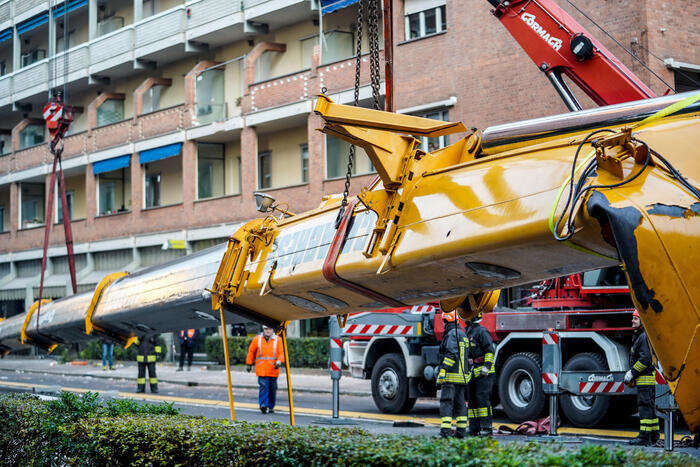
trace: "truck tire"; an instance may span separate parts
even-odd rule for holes
[[[388,413],[407,413],[412,409],[416,402],[416,398],[409,398],[409,383],[406,373],[406,369],[403,358],[400,354],[394,353],[381,356],[373,367],[371,378],[372,395],[376,406],[381,412]]]
[[[592,427],[596,425],[605,417],[610,405],[610,396],[586,396],[562,395],[560,401],[561,407],[564,414],[571,423],[579,427]],[[606,371],[608,368],[606,361],[601,355],[593,353],[580,353],[568,360],[563,369],[566,371]]]
[[[512,420],[519,423],[524,421],[537,419],[543,410],[545,403],[545,396],[542,388],[541,365],[539,354],[527,352],[521,352],[513,355],[507,359],[501,370],[498,385],[499,396],[501,404],[507,416]]]

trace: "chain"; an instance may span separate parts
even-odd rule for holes
[[[370,53],[370,82],[372,90],[373,102],[374,109],[380,110],[380,79],[381,81],[380,70],[379,43],[378,21],[381,16],[380,9],[380,0],[369,0],[370,4],[370,10],[368,18],[368,28],[369,38],[368,38]]]
[[[362,53],[361,54],[364,7],[364,1],[360,0],[358,4],[356,35],[355,78],[354,87],[354,105],[359,107],[359,94],[361,73]],[[355,146],[351,145],[349,149],[347,167],[342,202],[335,223],[336,230],[340,224],[347,205],[350,187],[352,172],[355,159]]]

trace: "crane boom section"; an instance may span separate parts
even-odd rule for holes
[[[506,1],[488,0],[495,8],[492,12],[533,61],[548,77],[560,93],[569,91],[566,85],[561,79],[561,75],[566,75],[598,105],[608,105],[655,97],[653,91],[572,17],[552,0],[512,0]]]

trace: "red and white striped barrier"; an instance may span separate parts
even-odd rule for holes
[[[558,342],[559,338],[557,334],[553,333],[543,333],[543,345],[554,345],[558,344]]]
[[[542,379],[544,384],[558,384],[558,377],[557,373],[542,373]]]
[[[579,382],[579,393],[594,393],[598,394],[603,393],[619,393],[624,392],[624,382]]]
[[[381,325],[359,324],[350,324],[343,329],[343,334],[366,335],[405,335],[411,332],[413,326],[409,325]]]
[[[331,349],[342,349],[342,343],[341,339],[337,338],[331,338],[330,341],[330,345]]]
[[[333,371],[341,371],[341,362],[330,361],[330,370]]]
[[[430,312],[434,310],[434,307],[430,305],[415,305],[417,306],[412,306],[410,310],[410,313],[425,313]]]

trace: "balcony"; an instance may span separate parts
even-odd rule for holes
[[[186,39],[207,43],[214,46],[233,41],[243,38],[243,15],[241,11],[241,3],[228,0],[200,0],[192,2],[186,4],[188,12],[186,22]]]
[[[12,75],[6,75],[1,77],[0,78],[0,107],[11,104],[12,99]]]
[[[49,7],[49,2],[45,0],[14,0],[14,8],[15,22],[19,22],[31,17],[48,9]]]
[[[135,36],[134,45],[134,58],[155,59],[159,62],[173,61],[183,55],[183,45],[185,41],[184,29],[185,25],[185,6],[180,6],[149,17],[139,22],[134,25]]]
[[[133,45],[134,31],[131,25],[118,30],[95,39],[89,44],[89,74],[95,74],[118,68],[123,69],[126,71],[131,69],[133,60]]]
[[[12,21],[11,10],[11,4],[10,0],[0,4],[0,25],[3,25],[2,29],[6,28],[5,27],[4,23]]]
[[[41,93],[45,93],[48,89],[49,67],[49,59],[44,59],[26,67],[13,74],[13,99],[16,101]]]
[[[88,44],[82,44],[56,55],[50,59],[50,65],[49,69],[50,77],[53,86],[58,86],[64,84],[64,76],[66,82],[71,82],[76,81],[82,78],[87,78],[88,73],[89,48]]]

